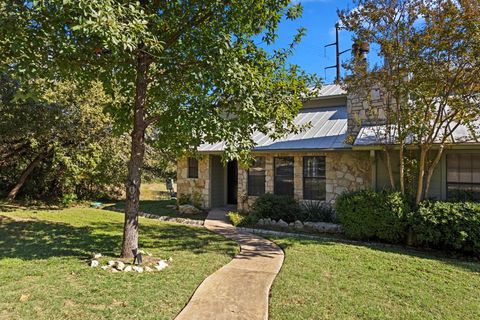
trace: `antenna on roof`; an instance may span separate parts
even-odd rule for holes
[[[336,37],[336,41],[330,44],[324,46],[324,51],[327,47],[336,45],[335,46],[336,50],[336,64],[331,66],[325,67],[324,69],[326,72],[326,69],[336,68],[336,76],[335,83],[338,84],[340,83],[340,66],[341,68],[340,61],[340,56],[344,53],[349,51],[352,49],[348,49],[340,52],[339,39],[339,31],[340,27],[338,21],[335,25]]]

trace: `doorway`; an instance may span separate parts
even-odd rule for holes
[[[238,180],[238,165],[237,160],[232,160],[227,163],[227,204],[236,205],[237,203]]]

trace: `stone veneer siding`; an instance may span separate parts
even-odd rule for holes
[[[255,156],[265,156],[266,164],[266,170],[265,193],[274,193],[274,157],[290,156],[294,156],[294,198],[300,201],[303,201],[303,156],[326,156],[326,202],[332,204],[334,203],[337,196],[347,190],[351,191],[371,187],[372,175],[372,168],[371,159],[368,152],[346,150],[348,151],[308,152],[289,152],[267,153],[255,153]],[[202,206],[205,208],[210,208],[210,183],[209,162],[210,156],[206,155],[199,160],[199,177],[195,179],[188,178],[188,162],[186,158],[178,161],[177,176],[177,193],[179,198],[185,194],[199,194],[202,200]],[[248,211],[254,201],[258,197],[248,196],[248,169],[238,167],[238,209]]]
[[[210,208],[210,174],[209,170],[210,164],[210,157],[205,155],[198,160],[198,178],[188,178],[188,158],[183,158],[177,161],[177,198],[179,198],[183,195],[198,196],[201,200],[203,208]]]
[[[373,88],[369,94],[356,94],[352,93],[348,95],[347,100],[348,126],[347,133],[351,140],[355,138],[359,132],[362,126],[383,124],[386,118],[384,108],[388,96],[381,90],[377,88]]]
[[[294,156],[294,197],[301,202],[303,199],[303,156],[326,156],[326,202],[330,204],[334,203],[337,196],[345,191],[371,187],[372,167],[370,157],[368,152],[356,151],[333,151],[329,152],[308,152],[303,153],[297,152],[267,153],[255,153],[256,156],[266,156],[266,170],[265,193],[274,193],[274,174],[273,161],[274,157],[290,156]],[[239,168],[238,187],[238,209],[248,211],[254,201],[257,197],[247,195],[248,191],[248,174],[246,169]]]

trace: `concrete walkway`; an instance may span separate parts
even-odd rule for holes
[[[241,250],[232,261],[208,277],[198,288],[187,305],[175,319],[180,320],[227,320],[246,319],[253,320],[257,319],[261,320],[268,319],[268,298],[271,285],[282,265],[284,257],[283,252],[277,245],[272,242],[255,235],[237,231],[227,220],[224,210],[214,209],[209,214],[204,224],[206,228],[236,241],[240,245]]]

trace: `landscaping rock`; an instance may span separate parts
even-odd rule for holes
[[[272,220],[274,219],[271,220],[269,225],[272,226],[278,225],[277,224],[276,220]]]
[[[155,265],[155,269],[159,270],[159,271],[164,269],[169,266],[168,265],[164,260],[163,260],[160,260],[156,266]]]
[[[111,272],[115,273],[120,271],[114,268],[112,268],[111,271]]]
[[[110,267],[107,265],[103,266],[101,268],[102,270],[106,270]]]
[[[265,225],[264,219],[262,219],[264,218],[260,219],[257,221],[257,225],[263,226],[264,225]]]
[[[102,254],[100,253],[96,253],[94,254],[93,255],[93,259],[98,259],[102,257]]]
[[[295,227],[295,224],[292,222],[288,224],[290,228],[291,227]]]
[[[133,270],[132,267],[133,266],[125,266],[125,269],[124,267],[123,272],[131,272]]]
[[[99,265],[99,261],[97,260],[91,260],[90,265],[90,267],[98,267]]]
[[[150,272],[155,271],[153,269],[147,266],[145,266],[144,271],[146,272]]]
[[[304,226],[302,222],[298,220],[297,219],[294,223],[294,227],[298,229],[303,229],[303,225]]]
[[[192,205],[180,205],[178,210],[179,210],[180,213],[185,214],[197,214],[201,212],[201,211]]]
[[[111,260],[109,260],[107,264],[109,265],[107,266],[113,267],[115,265],[115,261]]]
[[[277,224],[275,225],[282,227],[288,227],[288,223],[284,221],[281,219],[277,222]]]
[[[132,270],[137,272],[139,273],[143,273],[144,270],[143,267],[139,266],[134,266],[133,265]]]
[[[117,268],[120,272],[121,271],[125,268],[125,264],[121,261],[117,261],[116,264],[116,270]]]

